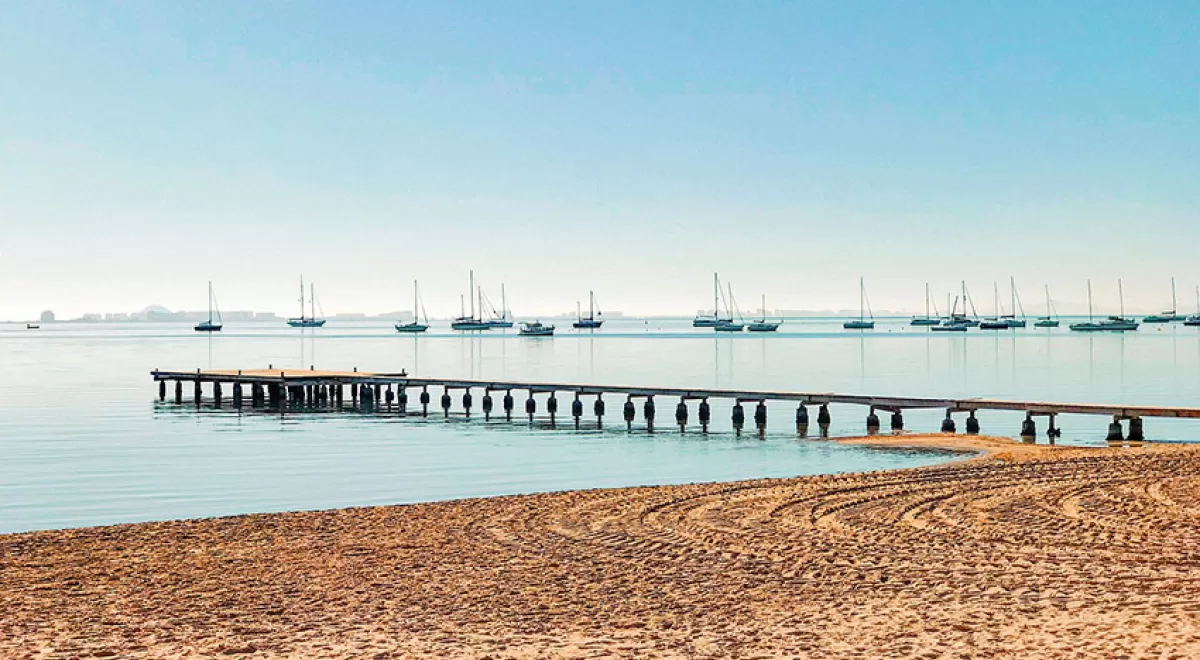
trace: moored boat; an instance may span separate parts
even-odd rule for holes
[[[1145,316],[1142,320],[1146,323],[1168,323],[1183,319],[1183,317],[1177,313],[1177,307],[1175,277],[1171,277],[1172,301],[1172,305],[1170,310],[1166,310],[1159,313]]]
[[[1197,310],[1196,314],[1188,316],[1184,321],[1184,325],[1191,326],[1200,326],[1200,286],[1198,286],[1196,290]]]
[[[1035,323],[1035,327],[1044,328],[1051,328],[1058,327],[1060,323],[1053,309],[1048,289],[1048,285],[1044,285],[1047,311],[1046,316],[1038,318]]]
[[[219,307],[216,311],[216,317],[214,321],[215,297],[214,299],[211,280],[208,284],[208,319],[197,324],[193,329],[198,332],[218,332],[222,330],[223,324],[220,317]]]
[[[873,314],[869,310],[869,304],[866,299],[864,279],[860,275],[860,315],[858,319],[847,320],[843,324],[843,329],[874,329],[874,324]]]
[[[936,305],[934,307],[934,315],[930,317],[930,297],[929,284],[926,282],[925,301],[925,315],[921,317],[913,317],[909,324],[913,326],[936,326],[941,324],[942,320],[937,312]]]
[[[552,325],[545,325],[536,320],[532,322],[522,322],[519,332],[520,336],[552,336],[556,327]]]
[[[1129,331],[1136,331],[1139,323],[1123,316],[1123,293],[1120,280],[1118,281],[1122,315],[1118,316],[1110,316],[1100,321],[1095,321],[1093,317],[1091,284],[1089,278],[1088,283],[1089,318],[1087,322],[1074,323],[1069,325],[1070,330],[1075,331],[1087,332],[1110,331],[1122,332]]]
[[[747,330],[753,332],[772,332],[777,331],[782,322],[770,321],[766,320],[765,293],[761,298],[760,318],[747,324]]]
[[[419,303],[420,299],[419,297],[418,282],[414,279],[413,321],[406,323],[401,323],[397,322],[394,327],[397,332],[404,333],[422,333],[428,330],[429,326],[428,322],[428,318],[424,313],[423,304]],[[424,317],[424,323],[421,322],[421,316],[418,316],[418,306]]]
[[[305,306],[304,295],[303,277],[301,277],[300,288],[301,295],[299,301],[301,308],[301,313],[300,317],[292,318],[287,319],[287,323],[290,327],[297,328],[316,328],[323,327],[327,320],[317,316],[317,301],[315,295],[315,285],[310,282],[310,297],[311,315],[307,315]]]
[[[464,298],[460,295],[460,316],[451,321],[451,329],[462,331],[479,331],[488,330],[495,326],[477,316],[475,308],[476,296],[480,296],[480,304],[482,308],[482,295],[477,290],[474,279],[473,270],[470,270],[469,279],[470,314],[468,315],[464,307]]]
[[[714,305],[712,314],[699,314],[695,316],[692,322],[692,327],[715,327],[724,323],[728,323],[732,322],[732,318],[725,318],[721,316],[719,300],[720,294],[719,277],[718,273],[714,272],[713,277],[713,287]]]
[[[719,318],[717,325],[713,326],[714,330],[718,332],[740,332],[744,330],[746,324],[742,321],[734,321],[735,317],[741,319],[741,314],[737,307],[736,303],[733,296],[731,284],[727,284],[728,292],[728,297],[726,301],[726,306],[727,318]]]
[[[577,301],[577,318],[572,326],[577,329],[596,329],[601,327],[603,323],[602,312],[597,312],[595,302],[593,291],[589,291],[589,316],[583,317],[581,313],[581,307]]]

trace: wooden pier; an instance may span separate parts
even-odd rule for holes
[[[1110,415],[1108,442],[1144,442],[1143,418],[1200,418],[1200,408],[1090,404],[972,398],[963,399],[879,396],[818,392],[703,389],[464,379],[417,378],[404,373],[283,369],[152,371],[161,402],[168,398],[168,382],[174,382],[174,403],[184,404],[184,383],[191,384],[190,402],[199,407],[204,399],[204,384],[209,384],[211,404],[220,409],[228,399],[230,407],[275,411],[284,416],[290,411],[327,410],[400,415],[429,415],[431,406],[447,417],[452,413],[470,416],[477,404],[486,420],[497,414],[511,420],[517,407],[513,391],[528,393],[520,409],[532,422],[540,407],[535,395],[548,395],[541,403],[552,421],[559,415],[559,394],[570,399],[566,412],[578,426],[585,413],[582,397],[593,398],[590,416],[602,421],[607,411],[604,395],[624,396],[620,414],[629,428],[639,416],[634,400],[642,401],[641,417],[651,429],[656,419],[656,398],[677,398],[673,421],[682,431],[690,421],[689,401],[698,401],[697,422],[706,432],[711,421],[710,399],[733,401],[731,423],[738,432],[747,424],[746,403],[754,404],[750,421],[761,435],[766,430],[768,401],[796,402],[795,424],[799,434],[807,435],[810,420],[807,406],[817,406],[816,422],[822,437],[828,434],[831,404],[867,406],[866,432],[877,433],[881,427],[877,410],[890,413],[889,427],[894,433],[904,430],[904,410],[944,409],[941,432],[956,433],[955,414],[966,414],[965,429],[968,434],[980,433],[977,410],[1024,412],[1020,435],[1025,442],[1036,442],[1035,416],[1048,417],[1047,437],[1052,444],[1060,434],[1055,418],[1061,414]],[[482,393],[477,403],[474,392]],[[1128,421],[1128,433],[1121,424]]]

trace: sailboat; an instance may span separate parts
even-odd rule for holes
[[[1188,317],[1184,322],[1184,325],[1191,326],[1200,326],[1200,286],[1198,286],[1196,290],[1197,313]]]
[[[468,295],[470,296],[471,304],[470,313],[469,317],[462,308],[462,299],[460,296],[460,316],[454,319],[451,323],[451,328],[455,330],[472,331],[487,330],[494,327],[491,323],[476,316],[476,296],[479,296],[480,307],[482,308],[482,293],[477,292],[473,273],[473,269],[470,272],[470,287]]]
[[[1022,328],[1026,327],[1026,320],[1024,310],[1019,297],[1015,288],[1015,278],[1010,275],[1010,294],[1011,300],[1010,313],[1000,317],[1009,328]],[[1020,308],[1020,318],[1017,318],[1016,313]]]
[[[1176,297],[1175,278],[1171,277],[1172,299],[1172,306],[1170,310],[1163,311],[1159,314],[1149,315],[1143,318],[1143,322],[1150,323],[1167,323],[1183,319],[1177,312],[1177,304]]]
[[[1045,328],[1058,327],[1060,322],[1056,317],[1056,313],[1053,308],[1048,289],[1048,285],[1044,285],[1045,289],[1046,305],[1046,316],[1038,319],[1035,323],[1035,327],[1043,327]]]
[[[866,299],[864,279],[860,276],[860,317],[856,320],[849,320],[843,323],[844,329],[874,329],[874,324],[873,315],[869,311],[869,304]],[[867,319],[867,313],[870,317],[870,320]]]
[[[930,298],[929,285],[927,282],[925,288],[926,289],[925,304],[926,308],[924,317],[913,317],[910,323],[913,326],[935,326],[940,324],[941,320],[937,314],[935,309],[935,315],[930,317]]]
[[[502,282],[501,287],[502,304],[500,311],[496,314],[494,308],[492,310],[496,317],[486,321],[491,327],[504,328],[509,328],[513,327],[514,323],[512,319],[511,314],[507,307],[505,286]]]
[[[573,327],[577,329],[594,329],[599,328],[603,324],[602,313],[598,313],[595,307],[594,292],[589,290],[589,313],[588,317],[583,317],[581,313],[581,309],[577,301],[577,320],[573,323]]]
[[[1089,320],[1085,322],[1070,324],[1069,328],[1073,331],[1082,331],[1086,332],[1099,331],[1129,331],[1137,329],[1139,323],[1123,317],[1123,293],[1120,280],[1118,280],[1122,316],[1110,316],[1102,321],[1096,322],[1093,317],[1092,304],[1092,292],[1090,278],[1088,284],[1089,316]]]
[[[714,272],[713,277],[713,287],[714,305],[712,314],[699,314],[694,318],[692,323],[693,327],[715,327],[723,323],[731,322],[733,318],[722,318],[720,314],[720,309],[719,300],[720,292],[719,277],[718,273]]]
[[[950,307],[950,315],[941,321],[938,325],[929,327],[931,331],[940,332],[966,332],[969,326],[966,322],[959,320],[960,316],[956,314],[958,299],[956,296],[953,303]]]
[[[310,301],[312,316],[306,316],[306,311],[304,301],[304,294],[303,277],[301,277],[300,288],[301,295],[299,301],[301,305],[301,315],[297,318],[291,318],[287,320],[287,324],[291,327],[298,328],[314,328],[321,327],[326,323],[326,319],[322,318],[318,318],[316,312],[318,304],[315,297],[315,286],[310,282]]]
[[[1009,325],[1001,313],[998,296],[998,286],[994,281],[994,316],[980,321],[978,327],[982,330],[993,330],[1008,329]]]
[[[429,327],[428,322],[428,318],[424,311],[423,304],[420,304],[419,290],[417,280],[414,280],[413,322],[407,323],[395,323],[395,330],[402,333],[419,333],[427,331]],[[418,316],[418,307],[422,315]],[[422,317],[424,320],[423,324],[421,321]]]
[[[219,308],[216,307],[215,298],[213,294],[211,280],[208,284],[208,319],[195,326],[194,330],[198,332],[216,332],[221,331],[223,326],[220,315]],[[214,308],[216,312],[216,319],[214,322]]]
[[[772,321],[767,321],[766,317],[765,294],[762,294],[761,303],[761,315],[759,319],[748,324],[746,329],[752,332],[773,332],[777,330],[782,322]]]
[[[718,332],[741,332],[745,327],[744,322],[734,322],[735,314],[738,319],[741,319],[741,314],[737,307],[733,296],[731,284],[727,283],[728,295],[726,310],[728,314],[728,318],[720,319],[714,330]]]

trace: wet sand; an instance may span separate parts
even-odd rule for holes
[[[572,492],[427,504],[144,524],[0,536],[0,658],[137,657],[529,658],[548,657],[708,658],[849,657],[1200,658],[1200,447],[1160,446],[1118,449],[1029,448],[1007,440],[957,438],[954,445],[988,453],[934,468],[776,480]],[[948,438],[908,436],[869,442],[946,446]]]

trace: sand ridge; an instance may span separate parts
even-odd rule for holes
[[[0,536],[0,657],[455,657],[860,658],[891,657],[1200,658],[1200,447],[1169,446],[1117,449],[1032,448],[1001,439],[958,439],[953,443],[988,455],[930,468],[729,483],[581,491],[413,505],[234,517]],[[945,445],[946,437],[907,437],[865,442]]]

